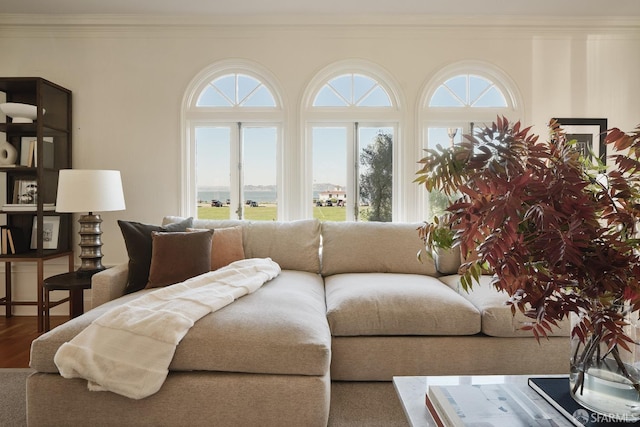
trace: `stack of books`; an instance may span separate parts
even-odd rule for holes
[[[21,229],[17,227],[1,226],[0,229],[0,253],[4,255],[11,254],[18,254],[27,251],[27,241]]]
[[[484,426],[550,426],[563,425],[558,423],[558,418],[563,418],[559,414],[549,413],[536,405],[521,389],[517,384],[503,383],[502,384],[456,385],[429,386],[426,400],[427,406],[438,426],[445,427]]]
[[[426,406],[438,426],[445,427],[484,426],[482,427],[523,426],[561,426],[592,427],[640,425],[640,421],[634,422],[613,415],[605,416],[589,411],[576,402],[570,395],[568,377],[530,377],[527,385],[514,383],[441,385],[429,385],[426,394]],[[531,399],[531,393],[537,397]]]

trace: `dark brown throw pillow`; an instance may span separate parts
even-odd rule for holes
[[[213,230],[192,232],[152,232],[152,257],[149,278],[146,288],[155,288],[175,284],[207,272],[211,271],[211,253]]]
[[[122,233],[129,258],[128,269],[128,280],[125,289],[126,294],[138,291],[145,288],[148,281],[152,255],[152,240],[151,233],[154,231],[177,232],[184,232],[188,228],[192,227],[193,222],[193,218],[188,218],[180,222],[171,224],[163,227],[135,222],[118,220],[118,224]]]

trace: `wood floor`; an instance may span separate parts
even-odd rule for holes
[[[29,368],[30,349],[31,341],[38,337],[41,333],[37,333],[37,321],[35,316],[13,316],[9,318],[0,315],[0,368]],[[68,317],[62,316],[54,316],[50,318],[52,328],[68,320]]]

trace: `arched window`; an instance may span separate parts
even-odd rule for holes
[[[274,220],[278,218],[281,207],[278,202],[281,192],[279,164],[283,110],[274,82],[267,72],[256,65],[237,61],[230,61],[213,65],[202,72],[193,81],[185,96],[184,109],[184,126],[186,133],[185,153],[187,169],[184,182],[183,209],[184,214],[207,219],[230,219]]]
[[[516,86],[506,74],[492,65],[473,61],[465,61],[443,68],[427,85],[423,95],[420,114],[422,126],[423,147],[433,147],[439,144],[443,146],[461,141],[463,133],[471,133],[475,127],[493,122],[499,116],[504,116],[514,120],[520,119],[522,113],[520,100]],[[445,204],[444,196],[433,193],[428,195],[426,218],[431,219],[435,215],[440,215]]]
[[[218,107],[222,108],[241,107],[276,107],[276,102],[273,95],[266,85],[258,79],[246,74],[236,73],[231,73],[214,79],[207,83],[206,87],[200,92],[196,104],[197,107]]]
[[[386,90],[374,79],[361,74],[351,73],[347,73],[333,78],[326,83],[318,92],[313,102],[313,107],[392,107],[391,100]]]
[[[448,79],[437,88],[429,100],[429,107],[478,108],[506,108],[507,104],[505,96],[495,83],[485,77],[467,73],[454,76]]]
[[[346,61],[331,66],[319,73],[309,87],[305,97],[304,116],[307,145],[306,182],[305,197],[310,202],[305,210],[308,216],[324,220],[343,221],[347,220],[392,221],[395,208],[394,197],[397,181],[394,177],[397,161],[397,136],[400,117],[398,105],[398,96],[390,77],[374,65],[355,61]]]

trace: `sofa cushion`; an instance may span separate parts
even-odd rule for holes
[[[319,275],[306,272],[284,270],[281,274],[254,293],[241,298],[232,304],[199,320],[179,345],[170,369],[179,370],[199,369],[224,371],[281,374],[322,375],[329,370],[331,337],[326,317],[326,309],[322,279]]]
[[[284,269],[303,271],[315,273],[320,272],[320,222],[316,220],[300,220],[283,222],[259,221],[251,222],[244,230],[243,236],[245,247],[245,256],[250,257],[270,257]]]
[[[181,220],[161,227],[156,225],[145,224],[137,222],[118,220],[118,224],[122,233],[129,258],[128,275],[128,281],[125,289],[125,293],[135,292],[142,289],[147,285],[152,255],[152,240],[151,233],[154,231],[184,231],[192,225],[193,218],[181,218]]]
[[[270,258],[281,266],[285,270],[295,270],[316,273],[320,272],[320,222],[316,220],[280,221],[249,221],[227,220],[206,220],[196,219],[193,223],[193,228],[210,228],[214,229],[238,226],[242,227],[245,258]],[[163,219],[163,224],[170,224],[184,220],[182,217],[168,216]]]
[[[436,278],[421,275],[388,273],[349,273],[329,276],[325,278],[325,285],[328,321],[333,336],[413,335],[470,335],[480,332],[480,313],[471,303]]]
[[[476,334],[456,337],[446,336],[385,336],[333,337],[332,349],[331,379],[335,381],[392,381],[394,376],[495,375],[567,374],[569,368],[570,340],[564,337],[551,337],[547,340],[536,341],[533,337],[505,338]],[[481,427],[481,423],[474,426]]]
[[[462,288],[459,275],[442,276],[438,279],[469,301],[480,311],[482,320],[482,332],[487,335],[498,337],[531,337],[533,333],[529,330],[521,330],[522,326],[532,321],[519,311],[512,315],[511,307],[506,304],[508,297],[506,292],[497,290],[491,283],[493,276],[481,275],[479,284],[474,282],[471,290],[467,292]],[[552,332],[548,332],[548,336],[570,336],[570,321],[567,319],[560,323],[560,328],[555,328]]]
[[[380,272],[422,274],[432,276],[437,274],[433,260],[424,256],[422,262],[417,259],[418,251],[424,247],[419,237],[417,229],[422,224],[397,223],[358,222],[322,222],[322,231],[323,246],[322,253],[322,276],[344,273]]]
[[[211,271],[211,255],[213,230],[193,232],[176,232],[170,233],[152,232],[152,257],[148,282],[145,288],[155,288],[175,284],[207,272]]]
[[[331,338],[327,321],[322,279],[318,274],[283,270],[279,276],[268,282],[254,293],[243,297],[231,304],[198,320],[178,345],[169,370],[175,371],[199,370],[250,373],[306,375],[324,375],[329,371]],[[31,367],[41,372],[58,372],[52,359],[60,345],[70,340],[96,318],[107,310],[152,290],[144,290],[104,304],[40,336],[32,343],[31,356]]]

